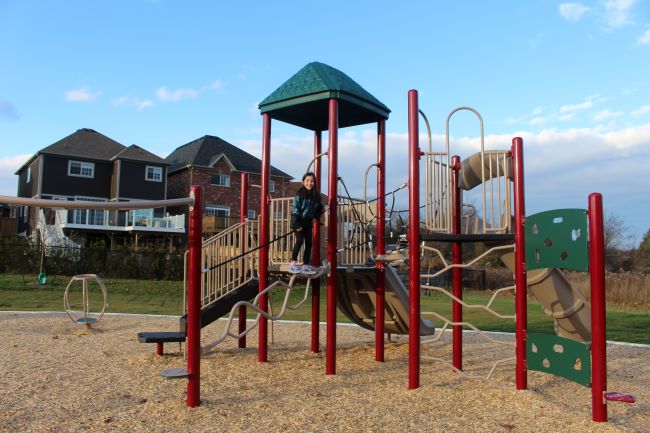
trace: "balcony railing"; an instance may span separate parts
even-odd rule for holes
[[[56,210],[59,219],[63,228],[80,228],[115,231],[142,231],[176,233],[185,233],[185,215],[171,215],[167,214],[163,217],[153,217],[154,214],[153,209],[131,211],[87,210],[83,209],[67,210]]]

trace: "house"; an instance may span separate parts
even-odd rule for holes
[[[261,160],[216,136],[207,135],[177,148],[165,159],[170,165],[168,171],[168,198],[186,197],[189,193],[191,185],[202,185],[205,207],[204,232],[218,231],[239,220],[240,214],[241,173],[249,173],[250,184],[261,185]],[[289,186],[292,176],[271,166],[269,187],[272,198],[278,198],[290,195]],[[260,188],[250,188],[247,213],[247,218],[257,218],[260,207]]]
[[[15,173],[18,177],[18,197],[76,201],[98,201],[162,200],[166,198],[168,162],[137,145],[125,146],[94,130],[84,128],[40,150],[33,156]],[[164,208],[127,211],[81,210],[63,210],[43,215],[38,208],[21,207],[18,211],[18,233],[30,236],[43,236],[44,227],[37,233],[40,224],[56,225],[69,237],[86,242],[99,238],[107,238],[111,244],[117,239],[133,237],[136,243],[145,235],[166,235],[171,242],[170,236],[184,234],[184,217],[170,217]]]
[[[0,236],[11,236],[16,234],[16,226],[17,220],[15,217],[15,208],[12,206],[2,204],[0,207]]]

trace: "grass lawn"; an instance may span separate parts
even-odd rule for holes
[[[108,312],[163,314],[180,314],[182,307],[182,281],[127,280],[123,279],[108,279],[104,281],[108,290]],[[35,284],[36,276],[26,277],[2,274],[0,278],[0,310],[9,311],[63,311],[63,295],[70,278],[62,276],[49,277],[47,285],[41,286]],[[647,332],[650,327],[650,311],[625,308],[615,305],[609,305],[607,311],[607,336],[608,340],[650,344],[650,336]],[[485,330],[514,332],[514,320],[499,319],[480,310],[464,309],[464,319]],[[530,332],[554,333],[552,319],[545,315],[539,303],[531,299],[528,303],[528,328]],[[421,296],[421,311],[434,311],[447,317],[451,317],[451,301],[443,294],[435,293],[431,296]],[[514,296],[501,296],[493,304],[493,309],[502,314],[514,314]],[[284,318],[292,320],[311,320],[311,303],[308,299],[301,308],[295,311],[288,310]],[[492,294],[484,292],[466,292],[463,299],[469,303],[487,303]],[[93,312],[101,308],[102,302],[98,286],[91,286],[90,308]],[[278,291],[270,295],[274,313],[279,312],[284,296],[284,291]],[[71,289],[71,303],[80,298],[81,282],[75,282]],[[290,297],[290,303],[295,304],[304,297],[304,290],[297,289],[293,291]],[[321,320],[325,319],[326,303],[326,291],[321,288]],[[338,313],[338,320],[343,322],[348,321],[342,314]],[[441,322],[433,320],[436,326],[442,326]]]

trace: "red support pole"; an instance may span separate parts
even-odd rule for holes
[[[328,242],[327,247],[328,261],[330,265],[330,272],[327,278],[326,345],[326,375],[336,374],[336,314],[337,256],[337,190],[338,176],[337,172],[338,154],[338,99],[329,99],[329,121],[328,125],[329,145],[328,200],[329,209],[328,220]]]
[[[240,223],[244,223],[247,217],[248,207],[248,190],[250,186],[249,178],[249,174],[245,172],[241,172],[240,199]],[[246,331],[246,306],[243,305],[239,307],[238,324],[238,332],[240,335]],[[246,248],[247,234],[246,229],[242,228],[240,243],[241,241],[241,253],[243,254]],[[244,335],[238,339],[238,348],[246,348],[246,335]],[[242,269],[245,270],[245,268],[242,264]],[[241,261],[245,264],[245,259]],[[244,275],[242,275],[242,280],[244,279]]]
[[[164,354],[164,349],[163,347],[164,343],[162,342],[157,342],[156,354],[159,356],[165,355]]]
[[[512,140],[511,156],[513,165],[514,213],[515,259],[516,321],[515,337],[516,341],[515,353],[516,357],[516,389],[521,390],[527,389],[526,343],[527,337],[527,281],[525,255],[525,238],[524,234],[525,214],[524,185],[523,142],[523,138],[517,137]]]
[[[377,240],[377,247],[376,254],[381,255],[385,254],[385,169],[386,165],[385,156],[386,141],[385,132],[385,120],[379,120],[377,127],[377,136],[378,140],[377,155],[377,194],[378,198],[376,211],[377,219],[377,228],[376,232]],[[385,275],[384,264],[377,262],[376,285],[375,326],[375,360],[379,362],[384,362],[384,339],[385,305]]]
[[[193,184],[190,195],[194,198],[194,204],[190,206],[189,219],[188,286],[187,312],[188,316],[187,331],[187,370],[189,374],[187,389],[186,405],[190,407],[200,406],[200,346],[201,328],[200,324],[201,292],[201,265],[202,243],[202,216],[203,212],[202,197],[202,187]]]
[[[451,159],[452,171],[452,232],[457,235],[461,233],[461,190],[459,182],[459,173],[461,165],[459,156],[455,155]],[[463,339],[462,326],[458,325],[453,325],[452,330],[452,365],[457,369],[462,370]],[[459,299],[463,298],[462,281],[462,268],[456,267],[452,269],[452,294]],[[457,265],[462,264],[462,247],[460,242],[452,242],[452,264]],[[454,299],[452,302],[452,320],[457,323],[462,322],[463,318],[462,304]]]
[[[320,310],[320,279],[313,279],[312,284],[311,325],[311,350],[314,354],[319,352]],[[312,262],[319,266],[321,265],[320,250],[320,221],[315,221],[312,232]],[[314,161],[314,172],[316,179],[316,187],[319,192],[321,191],[321,169],[322,165],[320,157]],[[321,131],[316,131],[314,135],[314,157],[320,155],[322,147],[322,135]]]
[[[598,422],[607,422],[607,408],[604,393],[607,388],[606,343],[605,274],[604,230],[602,197],[601,193],[591,193],[589,197],[589,205],[588,209],[589,223],[589,267],[591,286],[591,315],[592,339],[591,344],[592,362],[591,377],[592,387],[592,420]]]
[[[420,226],[419,203],[419,161],[420,157],[419,140],[418,94],[417,90],[408,90],[408,141],[409,181],[408,189],[409,203],[409,223],[408,232],[409,254],[409,382],[408,389],[417,389],[420,385],[419,377],[420,373],[420,260],[419,253],[420,235],[419,230]]]
[[[267,112],[263,116],[262,162],[261,173],[260,225],[260,246],[261,244],[259,259],[259,293],[268,288],[269,234],[269,203],[268,201],[270,173],[270,155],[271,150],[270,146],[271,136],[271,116]],[[262,316],[259,321],[258,348],[258,362],[268,362],[268,323],[266,318]],[[268,312],[268,294],[264,294],[259,299],[259,308],[265,312]]]

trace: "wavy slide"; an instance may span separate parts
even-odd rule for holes
[[[547,268],[528,271],[527,276],[528,291],[542,304],[545,313],[554,319],[555,332],[559,336],[579,341],[587,342],[591,340],[591,324],[590,303],[584,299],[580,293],[574,289],[560,270]],[[514,252],[502,255],[501,259],[514,274]]]
[[[354,323],[364,328],[371,330],[375,330],[376,282],[376,268],[364,266],[339,267],[337,274],[338,281],[337,288],[337,308]],[[385,319],[384,328],[386,333],[395,334],[408,334],[409,325],[409,303],[408,290],[392,267],[386,265],[385,270],[386,288],[385,293]],[[420,318],[420,335],[434,335],[435,329],[433,322]]]

